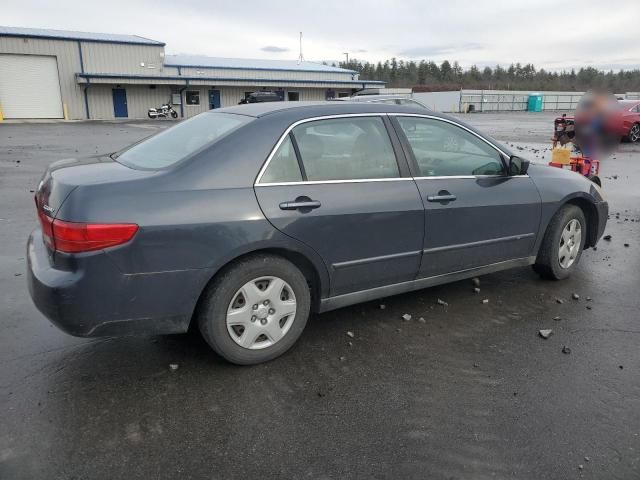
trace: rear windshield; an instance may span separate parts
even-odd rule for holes
[[[117,154],[113,158],[120,162],[133,168],[152,169],[159,169],[168,167],[184,159],[196,151],[217,141],[227,134],[252,120],[252,117],[223,113],[203,113],[180,123],[129,148]]]

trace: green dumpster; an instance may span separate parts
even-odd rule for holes
[[[541,112],[543,107],[543,95],[536,93],[529,94],[527,111],[534,112]]]

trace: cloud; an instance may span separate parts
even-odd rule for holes
[[[456,44],[435,46],[417,47],[412,47],[398,52],[398,56],[411,57],[425,57],[425,58],[445,55],[458,54],[461,52],[475,50],[480,50],[484,48],[484,45],[477,43],[466,43],[462,44]]]
[[[108,10],[95,0],[64,0],[65,9],[59,9],[59,3],[48,0],[0,0],[2,15],[1,23],[5,25],[130,34],[134,34],[167,42],[166,54],[182,52],[220,57],[260,58],[279,57],[296,59],[298,51],[298,33],[303,31],[303,50],[305,59],[315,61],[322,59],[344,59],[344,51],[362,61],[376,62],[394,57],[407,60],[457,61],[464,66],[489,64],[507,66],[512,63],[533,63],[537,68],[558,69],[579,65],[640,65],[637,20],[640,16],[640,0],[562,0],[563,11],[571,12],[572,24],[582,27],[564,29],[560,40],[549,22],[527,20],[542,17],[557,6],[557,0],[538,0],[534,2],[515,2],[511,0],[470,1],[466,0],[376,0],[351,0],[350,9],[358,12],[358,22],[353,22],[353,15],[336,15],[344,6],[344,0],[323,0],[322,7],[309,14],[299,0],[276,0],[277,8],[253,8],[234,0],[217,0],[212,10],[210,0],[188,0],[182,3],[169,0],[110,0]],[[177,18],[176,28],[159,31],[157,26],[168,18]],[[375,3],[384,8],[371,8]]]
[[[287,52],[291,49],[288,48],[275,46],[269,45],[270,46],[265,46],[260,49],[263,51],[273,53],[280,53]]]

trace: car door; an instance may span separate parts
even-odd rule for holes
[[[541,214],[541,200],[537,188],[527,175],[506,175],[506,157],[489,141],[454,121],[428,116],[416,116],[396,115],[392,119],[409,157],[412,170],[425,205],[425,232],[420,277],[430,277],[532,256]]]
[[[255,185],[255,192],[264,214],[277,229],[313,248],[322,257],[330,272],[332,296],[413,280],[419,270],[424,230],[424,211],[419,191],[409,172],[407,164],[396,137],[390,137],[388,119],[382,115],[348,115],[296,122],[281,139],[263,167]]]

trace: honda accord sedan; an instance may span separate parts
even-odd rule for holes
[[[200,114],[116,154],[60,161],[50,166],[39,185],[35,196],[39,226],[27,240],[29,289],[36,306],[60,329],[77,336],[180,333],[195,325],[212,348],[231,363],[253,364],[273,359],[288,350],[299,338],[310,314],[514,267],[532,265],[539,274],[549,279],[565,279],[577,266],[583,249],[594,246],[604,231],[608,210],[599,187],[577,173],[527,162],[496,141],[454,118],[410,106],[347,102],[295,103],[248,104]]]

